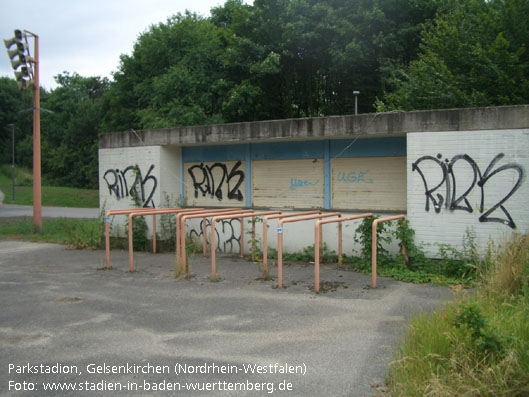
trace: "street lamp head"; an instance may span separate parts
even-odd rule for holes
[[[360,93],[361,92],[356,90],[354,91],[353,92],[353,93],[355,97],[355,115],[359,114],[358,113],[358,96]]]

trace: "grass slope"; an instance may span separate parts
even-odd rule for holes
[[[42,206],[65,207],[88,208],[95,208],[99,207],[99,193],[97,189],[84,189],[64,187],[48,186],[42,185]],[[3,202],[6,204],[33,205],[33,185],[31,172],[20,168],[16,168],[15,183],[15,200],[12,200],[12,187],[11,166],[5,165],[0,166],[0,189],[4,194],[4,198]]]

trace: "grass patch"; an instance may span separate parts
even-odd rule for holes
[[[408,328],[404,341],[397,352],[388,377],[390,395],[401,396],[479,396],[483,395],[514,396],[529,395],[529,235],[515,235],[495,253],[488,258],[475,293],[471,296],[462,295],[436,312],[416,317]]]
[[[89,248],[96,249],[104,247],[104,225],[100,219],[68,219],[64,218],[48,219],[43,219],[42,233],[35,233],[33,222],[31,218],[25,218],[21,220],[2,220],[0,223],[0,239],[12,239],[36,242],[44,242],[66,244],[69,248],[76,249]]]
[[[99,207],[99,191],[96,189],[86,189],[63,187],[47,186],[43,183],[42,190],[42,206],[88,208],[95,208]],[[32,175],[30,171],[19,167],[15,168],[16,173],[15,178],[15,200],[12,200],[12,186],[11,167],[3,164],[0,168],[0,189],[4,194],[4,203],[8,204],[29,205],[33,205],[33,186]]]
[[[421,265],[417,265],[418,260],[411,261],[406,265],[401,255],[393,257],[386,255],[378,258],[377,275],[381,277],[386,277],[405,282],[418,284],[425,283],[448,286],[454,285],[473,286],[474,279],[464,274],[458,274],[446,273],[449,266],[458,266],[463,269],[469,262],[464,259],[454,259],[444,258],[439,260],[429,259],[423,256],[420,260]],[[371,275],[371,265],[370,256],[366,258],[365,257],[342,254],[342,262],[345,269]],[[309,246],[304,248],[301,252],[295,253],[283,253],[283,261],[314,263],[314,246]],[[327,263],[334,264],[338,263],[338,256],[336,252],[332,250],[324,243],[320,257],[321,263]],[[269,260],[273,260],[277,259],[277,250],[269,247],[267,256]],[[262,260],[262,252],[258,247],[256,250],[256,259],[259,264]],[[477,266],[472,268],[474,270],[478,268]]]

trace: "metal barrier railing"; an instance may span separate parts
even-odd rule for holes
[[[327,217],[335,216],[342,217],[341,213],[337,212],[331,212],[333,213],[328,213],[316,215],[310,215],[299,217],[281,219],[278,223],[277,231],[278,239],[278,288],[282,288],[282,257],[283,235],[283,224],[288,223],[310,220],[315,219],[319,219]]]
[[[359,219],[369,217],[373,217],[372,212],[363,214],[345,217],[334,219],[330,219],[320,220],[315,223],[314,246],[315,264],[315,284],[314,289],[315,293],[319,293],[320,282],[319,278],[320,256],[321,236],[322,224],[334,223],[339,222],[338,231],[338,266],[341,267],[342,265],[342,223],[346,221]]]
[[[254,211],[250,209],[219,209],[215,210],[211,210],[189,215],[183,215],[180,220],[180,241],[179,248],[177,251],[177,259],[180,265],[181,271],[184,274],[187,270],[186,244],[185,233],[185,221],[189,219],[199,218],[203,218],[203,252],[204,256],[206,256],[207,245],[206,224],[206,219],[210,217],[212,218],[217,215],[238,214],[251,213]],[[214,252],[214,234],[212,231],[211,243],[212,249],[211,251]],[[213,226],[210,230],[214,231]]]
[[[133,252],[133,242],[132,219],[137,216],[153,215],[153,253],[156,253],[156,215],[175,214],[176,218],[176,257],[183,273],[187,267],[185,229],[185,223],[187,219],[203,218],[202,228],[203,240],[203,255],[207,257],[207,243],[206,224],[207,218],[211,218],[211,251],[212,281],[216,276],[215,235],[215,223],[219,220],[241,218],[241,237],[240,246],[241,256],[244,256],[244,228],[242,218],[252,217],[252,258],[254,258],[255,246],[255,217],[263,215],[263,272],[264,278],[268,278],[267,247],[267,221],[273,219],[279,219],[277,230],[278,240],[278,288],[282,288],[283,224],[318,219],[314,226],[315,283],[314,291],[318,294],[320,285],[319,277],[320,251],[323,243],[322,230],[322,224],[339,222],[338,237],[338,265],[342,267],[342,222],[369,217],[373,217],[373,213],[367,213],[345,217],[339,212],[323,213],[318,210],[284,214],[280,211],[266,211],[256,212],[252,209],[230,208],[213,209],[195,208],[162,208],[158,209],[146,208],[133,208],[129,209],[109,210],[105,212],[105,245],[106,267],[110,268],[109,216],[128,215],[129,223],[129,270],[134,271]],[[402,219],[406,221],[406,215],[397,215],[373,220],[372,227],[372,288],[376,288],[377,280],[377,227],[379,223]],[[406,247],[402,243],[402,254],[406,256]],[[338,217],[334,219],[321,219],[329,217]]]
[[[318,210],[312,211],[305,211],[286,214],[274,215],[270,215],[263,218],[263,276],[264,280],[268,278],[268,243],[267,239],[268,229],[268,220],[275,219],[279,219],[298,216],[314,214],[320,214],[323,212]],[[253,256],[252,255],[252,260],[255,260]]]
[[[377,278],[377,226],[379,223],[401,219],[406,220],[406,216],[404,215],[389,216],[391,217],[380,218],[375,220],[372,225],[372,288],[376,288]],[[402,253],[405,257],[406,253],[406,248],[403,243],[402,248]]]
[[[223,209],[219,209],[215,210],[211,209],[199,208],[200,209],[196,209],[191,212],[184,214],[177,214],[176,219],[176,230],[177,234],[176,239],[176,257],[178,262],[180,260],[181,238],[181,219],[184,215],[197,214],[214,211],[232,210],[234,210],[229,208]]]
[[[130,209],[106,210],[104,221],[105,221],[105,243],[106,267],[110,269],[110,238],[109,234],[110,222],[110,216],[121,215],[128,215],[133,212],[141,213],[148,212],[153,210],[153,208],[128,208]],[[153,215],[153,252],[156,252],[156,215]],[[160,210],[181,210],[181,208],[165,208]]]
[[[212,218],[211,223],[211,264],[211,280],[214,281],[216,277],[216,267],[215,244],[215,223],[220,220],[237,218],[241,218],[241,256],[245,255],[244,254],[242,239],[243,241],[243,224],[242,219],[246,217],[253,217],[252,225],[255,226],[255,216],[259,216],[277,214],[281,214],[281,211],[263,211],[261,212],[256,212],[245,214],[236,214],[220,216],[221,215]],[[252,241],[255,241],[255,227],[252,227]],[[256,246],[252,243],[252,256],[253,254],[253,250]]]
[[[156,253],[155,243],[156,245],[156,226],[155,219],[156,215],[171,214],[180,214],[193,213],[195,209],[185,209],[178,208],[174,209],[152,209],[147,211],[131,212],[128,217],[128,234],[129,256],[129,268],[132,272],[134,267],[133,262],[133,226],[132,219],[136,216],[153,215],[153,252]],[[175,235],[178,236],[178,233]]]

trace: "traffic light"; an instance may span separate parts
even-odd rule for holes
[[[26,34],[20,30],[14,30],[15,37],[4,41],[5,45],[8,50],[8,55],[11,61],[11,62],[19,88],[22,90],[30,87],[34,84],[32,64],[32,58],[30,57]]]

